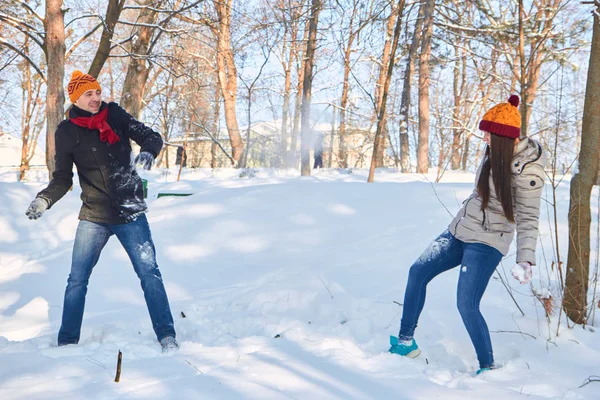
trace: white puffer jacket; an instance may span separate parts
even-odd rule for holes
[[[513,239],[516,224],[517,238],[517,262],[523,262],[527,261],[534,265],[536,264],[536,250],[542,189],[545,181],[545,174],[544,167],[545,159],[540,143],[526,137],[517,144],[513,158],[512,169],[513,175],[512,186],[515,223],[511,223],[506,219],[500,202],[496,195],[492,176],[490,172],[490,199],[487,207],[483,212],[481,208],[482,200],[478,193],[476,188],[483,162],[479,166],[476,176],[474,192],[464,202],[461,209],[449,226],[450,232],[458,239],[465,242],[484,243],[497,249],[505,256]]]

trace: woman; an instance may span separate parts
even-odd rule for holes
[[[416,326],[425,301],[427,284],[438,274],[461,265],[457,294],[457,306],[475,349],[480,365],[477,374],[494,368],[493,352],[488,327],[479,309],[480,302],[489,280],[503,256],[507,254],[516,228],[517,234],[517,263],[511,272],[523,285],[531,279],[531,268],[536,262],[535,252],[538,233],[539,207],[544,178],[542,150],[540,144],[529,138],[520,138],[521,117],[518,109],[519,97],[513,94],[508,102],[497,105],[485,114],[479,126],[484,133],[484,140],[487,145],[485,155],[477,172],[475,189],[444,233],[439,236],[410,268],[406,290],[399,336],[390,338],[390,352],[413,358],[419,355],[420,351],[413,337]]]

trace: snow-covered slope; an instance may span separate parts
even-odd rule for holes
[[[110,239],[91,277],[80,345],[55,348],[79,205],[78,186],[38,221],[28,221],[23,212],[43,183],[9,183],[4,175],[0,180],[0,245],[0,399],[272,399],[598,399],[598,383],[578,388],[589,375],[600,375],[600,337],[590,329],[567,329],[563,320],[560,336],[556,337],[556,315],[548,326],[540,302],[532,296],[530,288],[508,278],[515,254],[507,255],[484,296],[482,308],[491,330],[496,358],[503,368],[475,377],[476,357],[455,305],[457,270],[447,272],[432,281],[416,337],[424,353],[415,361],[388,354],[388,336],[397,334],[408,267],[452,219],[441,203],[453,214],[472,189],[472,175],[448,174],[445,183],[432,185],[421,177],[381,171],[376,184],[367,184],[365,170],[350,174],[319,170],[313,178],[299,178],[295,172],[260,171],[252,178],[238,179],[239,171],[189,172],[176,184],[161,171],[151,172],[149,217],[160,266],[170,298],[181,348],[176,354],[162,356],[153,334],[140,286],[126,255],[115,238]],[[539,268],[535,269],[534,289],[547,289],[552,248],[547,211],[544,207],[540,229]],[[558,192],[562,252],[566,253],[568,186],[561,186]],[[113,382],[118,350],[123,352],[121,383]],[[526,316],[520,314],[499,277],[503,277]],[[195,193],[187,197],[157,197],[159,192]]]

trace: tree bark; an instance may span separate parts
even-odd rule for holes
[[[599,172],[600,132],[600,76],[597,72],[600,68],[600,19],[597,12],[594,16],[592,46],[589,62],[582,128],[581,146],[579,156],[579,168],[571,182],[570,194],[569,223],[569,246],[563,307],[567,316],[574,322],[578,324],[586,324],[587,295],[589,282],[590,243],[591,211],[590,207],[591,191]]]
[[[377,121],[381,107],[384,95],[384,91],[385,81],[387,77],[387,71],[390,61],[390,54],[395,26],[397,21],[401,17],[398,13],[397,5],[392,4],[391,10],[387,22],[385,35],[386,39],[384,45],[378,79],[376,84],[374,117]],[[385,148],[385,140],[387,135],[384,134],[380,140],[382,141],[381,145],[377,146],[377,152],[374,152],[375,162],[376,168],[383,167],[384,154]],[[384,126],[387,121],[386,114],[383,114]]]
[[[44,20],[45,33],[44,48],[48,68],[47,77],[46,106],[46,114],[47,118],[46,127],[46,163],[48,168],[50,180],[55,169],[55,140],[54,133],[59,124],[64,118],[64,102],[65,102],[63,81],[64,77],[65,51],[64,12],[62,9],[63,0],[46,0],[46,12]]]
[[[303,90],[305,71],[304,52],[300,50],[298,45],[295,52],[297,65],[298,77],[297,90],[296,94],[294,115],[293,128],[290,150],[287,167],[297,168],[297,145],[300,129],[300,125],[302,106]],[[303,36],[302,43],[307,43],[308,40],[310,24],[306,22]]]
[[[405,0],[398,0],[397,11],[398,17],[396,21],[396,25],[394,31],[394,35],[389,60],[389,65],[387,66],[386,77],[382,91],[382,97],[381,104],[378,116],[378,121],[374,143],[373,156],[372,156],[368,182],[372,183],[374,181],[374,177],[376,165],[376,159],[375,155],[384,144],[385,135],[386,131],[385,126],[385,120],[384,116],[386,111],[386,106],[390,83],[392,78],[395,56],[401,30],[401,17],[404,11]]]
[[[313,138],[310,121],[310,114],[312,85],[313,75],[314,57],[316,46],[316,40],[319,14],[321,10],[322,6],[321,0],[312,0],[309,25],[309,34],[307,43],[305,56],[303,88],[301,120],[301,176],[310,176],[311,172],[310,154],[310,150],[312,146]]]
[[[460,169],[461,161],[461,138],[464,132],[459,123],[461,116],[461,109],[463,101],[463,95],[466,82],[466,61],[465,50],[455,46],[455,59],[456,59],[453,71],[453,91],[454,97],[453,120],[452,126],[453,138],[451,158],[451,169],[456,170]]]
[[[122,91],[121,100],[121,106],[131,114],[134,118],[139,119],[141,114],[144,91],[149,74],[150,69],[147,61],[148,53],[154,30],[153,26],[156,22],[159,14],[149,8],[144,8],[140,13],[138,20],[140,24],[137,31],[137,38],[133,41],[130,51],[131,55]],[[162,2],[161,0],[157,5],[155,0],[145,0],[143,5],[151,7],[159,7]]]
[[[421,48],[421,53],[419,59],[419,131],[417,155],[417,173],[427,173],[429,165],[428,155],[429,149],[429,97],[430,75],[430,61],[434,11],[435,7],[435,0],[426,0],[424,12],[424,21],[423,38]]]
[[[109,57],[112,37],[114,33],[114,28],[119,18],[126,0],[109,0],[104,23],[104,27],[100,42],[95,56],[89,69],[88,74],[94,77],[98,77],[105,63]]]
[[[219,20],[217,40],[217,66],[220,86],[224,104],[224,114],[232,149],[232,156],[235,161],[237,166],[243,154],[244,147],[239,129],[236,112],[237,92],[237,72],[231,42],[231,24],[232,0],[214,0],[214,5],[218,15]]]
[[[348,168],[348,157],[346,145],[346,113],[348,105],[349,93],[350,60],[352,48],[352,44],[354,40],[354,36],[352,31],[353,27],[353,19],[350,22],[350,32],[348,42],[346,47],[344,50],[344,68],[342,92],[340,103],[339,142],[339,151],[338,155],[339,161],[339,166],[342,168]],[[354,17],[354,12],[352,18]]]
[[[410,160],[408,128],[408,124],[410,108],[411,92],[412,78],[415,66],[414,60],[416,57],[417,51],[420,45],[423,25],[424,0],[421,0],[417,18],[415,25],[405,69],[403,83],[403,87],[401,97],[399,132],[401,149],[401,170],[404,174],[410,172]]]
[[[220,108],[220,88],[217,81],[215,87],[215,98],[212,129],[214,138],[218,140],[219,138],[219,130]],[[217,168],[218,166],[217,158],[218,146],[214,141],[211,144],[211,168]]]

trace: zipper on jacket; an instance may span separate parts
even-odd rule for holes
[[[460,219],[456,222],[455,229],[455,234],[458,226],[458,225],[466,215],[467,209],[468,203],[469,205],[470,200],[472,200],[472,194],[470,197],[466,199],[463,203],[467,202],[466,203],[463,208],[464,208],[464,212]]]

